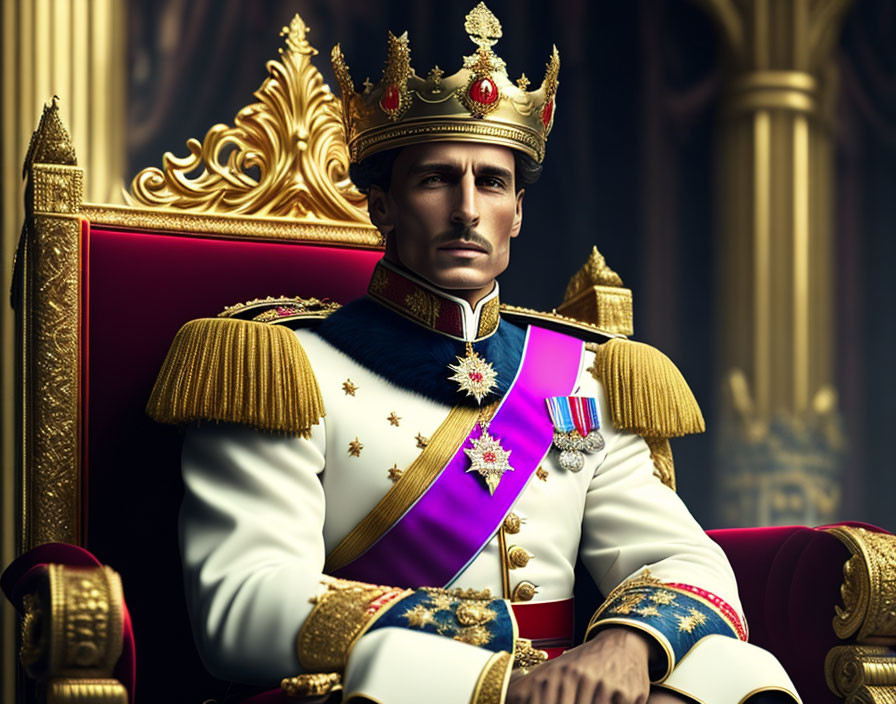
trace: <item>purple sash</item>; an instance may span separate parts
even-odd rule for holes
[[[488,427],[489,433],[500,440],[502,447],[511,452],[509,461],[514,470],[504,473],[494,495],[490,495],[482,478],[477,473],[468,473],[469,461],[463,450],[471,446],[470,439],[482,435],[478,423],[464,443],[424,494],[373,546],[351,563],[335,571],[336,576],[373,583],[404,587],[447,586],[473,560],[491,539],[551,446],[554,428],[544,402],[545,397],[570,395],[574,391],[580,366],[583,342],[566,335],[530,325],[517,376]]]

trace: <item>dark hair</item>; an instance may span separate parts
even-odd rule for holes
[[[371,186],[377,186],[384,191],[388,191],[390,187],[393,167],[396,157],[402,148],[395,148],[373,154],[358,164],[351,164],[349,173],[352,181],[361,192],[368,193]],[[515,164],[515,183],[517,191],[528,185],[535,183],[541,174],[542,166],[529,156],[513,148],[512,152]]]

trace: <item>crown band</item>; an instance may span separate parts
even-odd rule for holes
[[[539,88],[528,92],[529,79],[523,74],[514,84],[508,77],[505,63],[491,48],[502,35],[501,24],[481,1],[466,17],[465,29],[477,48],[472,55],[465,57],[462,69],[449,77],[436,66],[423,79],[410,67],[410,49],[406,33],[398,37],[388,34],[386,63],[381,80],[375,85],[365,79],[362,93],[356,91],[339,44],[333,48],[331,59],[342,93],[343,121],[352,162],[358,163],[374,153],[421,142],[440,141],[466,141],[501,145],[521,151],[540,164],[545,154],[545,143],[554,121],[559,56],[555,46],[547,64],[544,80]]]
[[[457,140],[497,144],[521,150],[539,163],[544,159],[544,141],[527,129],[512,125],[504,125],[482,121],[475,123],[460,118],[455,121],[434,119],[430,120],[408,121],[395,125],[387,125],[356,136],[351,145],[353,161],[358,162],[379,151],[406,146],[420,142]]]

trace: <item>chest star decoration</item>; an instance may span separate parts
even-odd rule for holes
[[[355,393],[359,387],[353,383],[349,378],[342,384],[342,388],[345,394],[348,395],[355,396]]]
[[[359,457],[364,446],[357,437],[349,443],[349,447],[348,452],[351,456]]]
[[[448,368],[455,373],[448,379],[457,383],[461,390],[469,396],[473,396],[477,403],[481,403],[482,399],[492,391],[496,385],[497,374],[491,364],[485,360],[474,351],[471,343],[467,342],[465,357],[457,356],[457,364],[450,364]]]
[[[472,465],[466,472],[478,472],[484,479],[491,495],[493,496],[501,478],[505,472],[514,470],[508,461],[511,451],[504,450],[499,441],[488,432],[487,428],[483,427],[481,437],[471,440],[473,447],[464,449],[465,454],[470,458]]]

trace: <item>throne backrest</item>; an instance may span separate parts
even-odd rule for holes
[[[81,203],[82,174],[55,102],[46,108],[26,158],[28,214],[17,264],[17,314],[20,321],[23,437],[19,468],[24,500],[18,543],[20,552],[49,541],[82,545],[121,574],[138,641],[139,697],[147,701],[172,698],[172,683],[178,682],[176,698],[198,702],[215,693],[195,655],[183,598],[176,538],[176,514],[181,494],[178,431],[151,422],[143,410],[174,333],[189,319],[215,316],[227,306],[268,295],[314,297],[343,303],[363,294],[372,268],[382,254],[382,240],[367,218],[365,198],[348,181],[348,158],[338,104],[312,63],[303,23],[297,16],[285,31],[286,44],[252,104],[240,111],[231,127],[219,125],[209,131],[203,143],[190,139],[186,159],[166,154],[163,169],[145,169],[133,181],[127,207]]]

